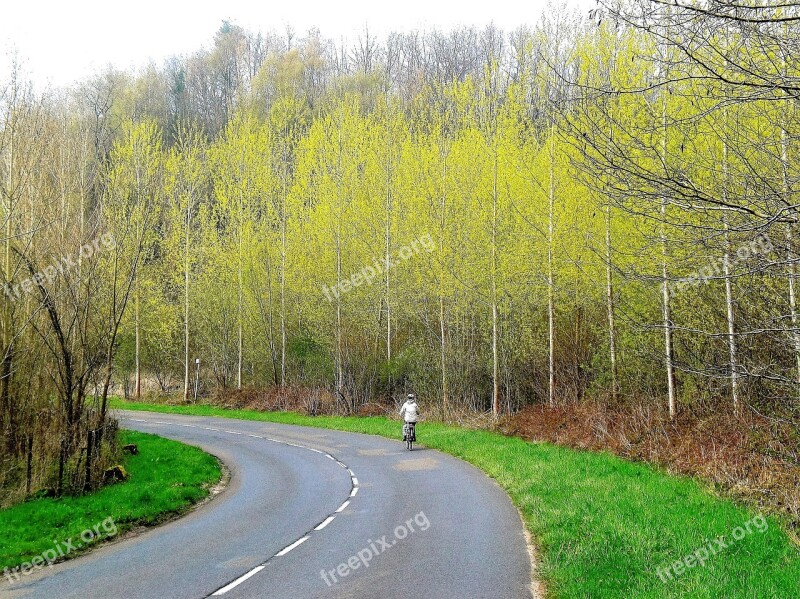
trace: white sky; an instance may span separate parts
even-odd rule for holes
[[[110,64],[123,69],[142,67],[152,58],[158,66],[169,55],[190,53],[212,43],[213,36],[225,18],[253,31],[283,31],[289,23],[299,37],[315,25],[326,37],[354,39],[368,24],[371,33],[381,36],[390,31],[437,27],[446,30],[458,25],[483,25],[493,22],[508,32],[523,23],[535,24],[549,0],[444,0],[401,0],[394,2],[383,0],[201,0],[193,2],[184,0],[6,0],[0,16],[0,81],[6,79],[10,53],[16,50],[27,74],[38,84],[66,85]],[[571,0],[581,6],[588,6],[593,0]]]

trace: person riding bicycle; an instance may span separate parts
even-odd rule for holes
[[[407,440],[407,429],[415,438],[415,425],[419,417],[419,409],[414,393],[408,393],[407,400],[400,409],[400,416],[404,417],[403,440]]]

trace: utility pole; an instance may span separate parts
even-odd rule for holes
[[[194,389],[194,401],[196,404],[197,400],[199,382],[200,359],[201,358],[196,358],[196,375]]]

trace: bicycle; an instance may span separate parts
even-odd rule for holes
[[[403,429],[403,440],[407,443],[407,448],[410,452],[413,448],[413,444],[416,440],[415,431],[415,427],[416,423],[412,422],[405,422]]]

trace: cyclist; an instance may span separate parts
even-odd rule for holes
[[[415,425],[419,417],[419,409],[414,393],[409,393],[406,401],[400,409],[400,416],[404,417],[403,440],[406,441],[409,433],[413,437],[409,440],[415,441]]]

